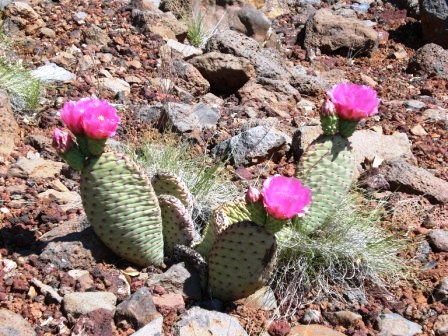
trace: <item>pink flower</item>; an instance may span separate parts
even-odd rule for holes
[[[249,187],[245,197],[247,203],[255,203],[261,200],[262,196],[260,192],[257,188],[251,187]]]
[[[348,83],[340,83],[342,84],[335,85],[327,94],[328,99],[333,103],[337,113],[341,119],[357,121],[375,114],[378,113],[378,106],[380,101],[377,97],[376,91],[367,86]]]
[[[269,178],[263,183],[263,203],[269,215],[277,219],[290,219],[297,215],[305,215],[307,208],[311,201],[311,190],[307,187],[303,186],[300,180],[294,177],[287,177],[276,175]]]
[[[53,137],[52,144],[56,151],[61,154],[65,153],[72,147],[74,143],[69,133],[58,128],[56,128],[53,133]]]
[[[85,111],[82,118],[82,127],[86,136],[93,139],[102,140],[106,139],[109,137],[114,136],[120,120],[115,108],[105,100],[91,99],[88,107]]]
[[[69,101],[65,103],[60,113],[61,118],[66,127],[75,135],[81,134],[83,130],[82,125],[82,116],[86,109],[89,105],[90,98],[85,98],[78,101]]]

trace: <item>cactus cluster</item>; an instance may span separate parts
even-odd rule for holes
[[[294,229],[309,235],[324,224],[333,214],[340,200],[347,192],[351,182],[354,168],[353,158],[347,138],[357,121],[340,119],[331,111],[337,103],[338,92],[334,91],[326,106],[327,112],[322,114],[322,122],[325,134],[315,141],[302,158],[297,176],[304,182],[304,187],[299,179],[275,176],[264,181],[262,193],[252,187],[244,200],[239,200],[219,206],[212,213],[201,238],[191,215],[194,209],[193,197],[183,181],[172,173],[157,173],[150,179],[126,156],[104,148],[106,139],[115,133],[120,119],[113,108],[106,102],[93,99],[67,103],[61,114],[63,121],[76,137],[76,142],[66,133],[56,130],[53,143],[58,152],[73,168],[81,171],[81,195],[86,214],[96,234],[114,252],[125,259],[141,266],[161,265],[166,257],[178,252],[191,254],[201,265],[202,282],[211,296],[227,300],[235,300],[249,295],[267,283],[274,265],[278,238],[285,236],[278,233],[292,220]],[[308,206],[311,201],[311,188],[313,192],[312,204],[308,214]],[[350,115],[356,114],[351,110],[345,112]]]

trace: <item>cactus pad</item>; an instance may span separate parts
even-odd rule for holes
[[[192,196],[188,188],[182,180],[177,175],[170,173],[157,173],[152,179],[152,185],[155,191],[158,196],[163,195],[171,195],[175,197],[181,201],[189,213],[193,207],[193,203]]]
[[[84,208],[88,219],[97,235],[110,249],[123,258],[141,266],[158,265],[163,264],[163,242],[161,213],[156,196],[149,181],[139,170],[137,166],[123,155],[109,151],[104,153],[100,156],[89,159],[82,172],[81,181],[81,194]]]
[[[243,200],[234,202],[227,203],[215,209],[205,230],[202,241],[196,248],[197,251],[206,257],[211,247],[217,236],[232,224],[243,221],[251,221],[260,226],[264,226],[266,221],[266,213],[261,202],[253,203],[247,203]]]
[[[247,221],[243,221],[232,225],[222,232],[211,248],[208,261],[209,273],[209,291],[211,296],[219,298],[226,301],[236,300],[247,296],[253,293],[267,283],[271,272],[276,246],[275,236],[269,233],[262,227],[253,222]]]
[[[301,179],[303,184],[311,188],[312,192],[312,202],[309,213],[304,218],[295,218],[294,223],[303,233],[310,233],[326,223],[337,209],[341,201],[348,192],[352,182],[355,166],[353,154],[349,149],[350,146],[348,140],[341,136],[336,135],[334,136],[321,136],[310,146],[303,156],[297,172],[297,177]]]
[[[196,233],[194,224],[183,203],[175,197],[170,195],[160,195],[158,198],[162,216],[163,230],[163,235],[165,247],[165,251],[167,254],[171,253],[175,245],[179,244],[182,245],[190,246],[195,238]]]

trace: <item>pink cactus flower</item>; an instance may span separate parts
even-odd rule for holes
[[[105,100],[100,100],[96,98],[92,98],[85,102],[83,102],[81,106],[84,110],[81,121],[82,127],[85,135],[92,139],[103,140],[114,135],[120,121],[120,118],[117,113],[115,108]]]
[[[60,112],[61,118],[65,125],[73,134],[77,135],[83,133],[82,121],[82,117],[84,112],[90,108],[91,102],[91,98],[84,98],[78,101],[70,101],[66,102]]]
[[[335,106],[331,100],[327,99],[323,104],[321,107],[320,114],[322,116],[332,116],[336,114],[336,111]]]
[[[377,94],[375,90],[367,86],[348,83],[342,83],[334,86],[327,94],[328,99],[333,103],[337,113],[341,119],[356,121],[360,120],[378,113],[378,106],[381,101],[377,98]]]
[[[263,203],[269,215],[277,219],[281,219],[283,220],[290,219],[298,215],[301,216],[305,214],[311,201],[311,190],[307,187],[303,186],[300,180],[294,177],[287,177],[276,175],[269,178],[263,183]]]
[[[262,196],[260,192],[257,188],[253,187],[249,187],[245,198],[247,203],[255,203],[261,200]]]
[[[58,153],[62,154],[67,152],[74,144],[74,143],[69,133],[58,128],[56,128],[53,133],[53,137],[52,144]]]

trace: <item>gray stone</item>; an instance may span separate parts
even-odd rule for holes
[[[323,133],[321,125],[305,125],[298,128],[294,133],[292,139],[291,150],[293,154],[295,159],[297,160],[301,157],[308,147],[315,140]]]
[[[144,123],[156,123],[161,117],[165,110],[165,108],[164,104],[160,103],[157,104],[137,107],[132,108],[131,110],[135,111],[134,115],[136,119]]]
[[[87,44],[95,45],[99,47],[108,45],[112,40],[111,40],[106,31],[97,26],[93,24],[91,26],[83,30],[83,35],[84,39]]]
[[[113,262],[117,258],[97,237],[87,221],[84,217],[80,217],[62,223],[46,233],[39,238],[41,245],[42,251],[38,258],[42,261],[52,263],[60,270],[81,269],[91,270],[98,262],[103,261]]]
[[[204,78],[199,70],[193,65],[187,62],[182,60],[177,59],[172,62],[172,64],[176,77],[176,83],[181,86],[194,96],[201,96],[207,93],[210,89],[210,83]]]
[[[370,130],[360,130],[354,132],[350,139],[359,173],[363,171],[361,164],[366,158],[370,160],[376,159],[375,160],[380,163],[385,160],[391,160],[399,158],[407,159],[413,161],[415,160],[411,150],[411,143],[406,134],[404,133],[395,133],[391,135],[386,135]]]
[[[193,112],[193,106],[188,104],[180,103],[168,103],[165,109],[165,114],[167,118],[168,125],[170,125],[177,131],[182,133],[186,132],[190,132],[194,130],[198,130],[201,128],[199,122],[198,116]]]
[[[433,327],[434,331],[436,336],[448,336],[448,315],[439,315],[436,320]]]
[[[422,332],[422,327],[419,325],[406,319],[400,315],[393,313],[388,314],[382,314],[378,317],[377,324],[379,334],[377,335],[382,336],[398,335],[403,336],[412,336],[418,334]]]
[[[203,103],[199,103],[194,106],[193,111],[197,116],[198,118],[199,123],[202,129],[209,129],[215,127],[219,120],[221,116],[218,108],[210,106],[210,105]]]
[[[48,63],[48,64],[41,66],[36,69],[31,71],[31,75],[35,78],[45,83],[49,84],[61,82],[70,82],[76,78],[75,74],[74,74],[59,66],[53,63]]]
[[[255,160],[267,158],[271,154],[286,145],[291,143],[291,138],[287,135],[277,130],[273,127],[265,126],[258,126],[242,132],[239,134],[223,142],[213,149],[213,153],[218,156],[223,157],[230,157],[236,165],[248,164]]]
[[[171,266],[164,274],[150,274],[146,284],[150,287],[156,285],[158,285],[164,288],[169,292],[180,294],[185,298],[200,300],[202,295],[199,276],[194,269],[183,262]]]
[[[174,336],[206,335],[223,336],[248,336],[245,330],[240,326],[237,319],[226,314],[218,312],[204,310],[203,308],[194,307],[184,314],[174,328]]]
[[[73,16],[73,20],[77,22],[79,24],[83,24],[85,23],[85,19],[89,16],[88,15],[86,12],[80,11],[78,12],[76,12]]]
[[[445,125],[445,129],[448,130],[448,111],[445,109],[428,109],[423,112],[423,118],[425,119],[425,123],[430,123],[441,122]]]
[[[414,110],[420,110],[426,107],[426,104],[423,102],[416,100],[407,100],[409,101],[405,101],[404,104],[405,107]]]
[[[255,40],[235,31],[230,30],[219,32],[211,37],[206,44],[206,49],[208,52],[215,51],[240,57],[247,58],[255,68],[257,77],[261,77],[274,79],[289,80],[291,74],[289,70],[287,69],[281,56],[277,51],[267,48],[262,48]]]
[[[307,324],[317,324],[321,322],[322,316],[320,312],[321,311],[310,309],[306,309],[303,316],[301,320],[302,323]]]
[[[113,293],[107,292],[73,292],[65,295],[63,299],[63,304],[64,310],[67,314],[71,314],[75,317],[87,314],[95,310],[100,309],[105,309],[114,312],[117,299]]]
[[[270,311],[278,308],[277,300],[273,291],[269,286],[265,286],[260,289],[246,298],[241,301],[246,307],[268,311]]]
[[[166,45],[174,51],[178,53],[185,59],[194,56],[202,55],[203,53],[201,49],[193,46],[184,44],[172,39],[168,39],[166,43]]]
[[[428,171],[422,168],[412,165],[401,159],[395,159],[383,163],[380,168],[380,173],[384,175],[385,179],[389,183],[392,190],[402,191],[413,194],[423,195],[427,198],[434,201],[443,203],[448,202],[448,182],[436,177]]]
[[[417,50],[416,52],[409,62],[407,69],[407,71],[413,74],[421,76],[430,76],[435,75],[443,79],[448,79],[448,50],[446,50],[442,47],[434,43],[430,43],[425,45]]]
[[[4,308],[0,308],[0,335],[5,336],[34,336],[37,334],[29,323],[19,315]]]
[[[56,162],[44,159],[37,155],[29,158],[27,157],[20,157],[11,167],[9,171],[9,175],[17,177],[26,178],[30,177],[33,178],[42,178],[44,179],[53,177],[60,174],[63,164],[62,162]]]
[[[130,85],[125,80],[118,78],[99,78],[97,82],[97,83],[101,89],[108,91],[115,95],[122,93],[126,95],[130,94]]]
[[[155,319],[140,329],[136,332],[131,335],[133,336],[162,336],[163,330],[163,318],[164,317],[160,316],[159,317]]]
[[[419,0],[420,10],[420,16],[423,33],[424,38],[429,42],[432,42],[438,44],[444,48],[448,48],[448,2],[443,0]]]
[[[346,54],[344,55],[359,56],[369,54],[378,46],[378,35],[374,29],[366,26],[360,20],[353,18],[347,18],[342,16],[334,15],[329,9],[320,9],[308,20],[305,26],[304,46],[310,56],[317,50],[323,53],[332,53],[336,52]]]
[[[185,23],[179,21],[172,12],[167,12],[165,13],[158,9],[152,10],[145,10],[133,9],[131,14],[132,24],[145,33],[149,32],[164,35],[163,37],[167,39],[176,39],[182,42],[185,38],[187,34],[187,27]]]
[[[230,28],[240,32],[254,39],[258,42],[264,42],[268,37],[269,30],[271,26],[271,22],[263,13],[263,12],[257,9],[251,4],[244,4],[242,8],[237,9],[233,10],[230,7],[227,12],[229,23]]]
[[[438,252],[448,252],[448,230],[436,229],[434,229],[429,233],[428,238],[430,244],[433,249]]]
[[[0,0],[0,10],[2,10],[8,5],[14,1],[12,0]]]
[[[439,301],[445,304],[448,304],[448,277],[444,277],[434,290],[433,295],[434,299],[437,301]]]
[[[290,81],[291,85],[297,89],[301,94],[308,96],[316,96],[330,89],[332,85],[329,81],[321,77],[305,74],[294,72],[292,77]]]
[[[344,298],[346,298],[349,302],[359,304],[365,305],[368,304],[365,291],[360,288],[349,288],[344,291]]]
[[[143,287],[138,289],[135,293],[117,306],[115,315],[115,319],[117,323],[123,320],[130,322],[135,329],[141,328],[152,321],[162,316],[158,313],[153,301],[152,295],[147,287]]]
[[[239,89],[251,78],[255,77],[255,70],[248,60],[242,57],[238,57],[228,54],[224,54],[217,52],[210,52],[210,53],[192,58],[190,61],[199,71],[205,79],[209,82],[213,93],[224,93],[229,94],[233,93]]]

